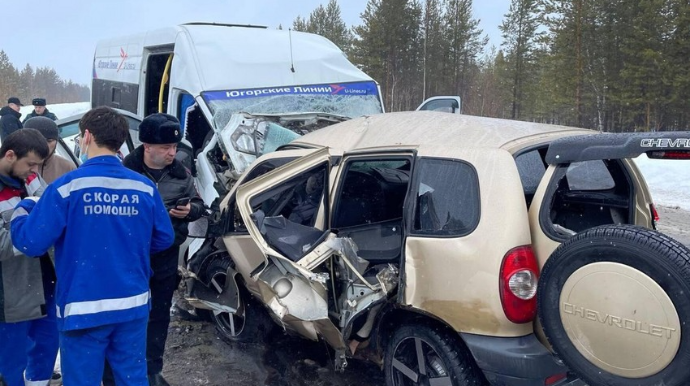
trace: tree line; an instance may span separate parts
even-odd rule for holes
[[[88,101],[90,98],[90,91],[88,87],[80,84],[74,83],[70,80],[64,80],[60,78],[54,69],[47,67],[38,67],[34,69],[28,63],[21,71],[13,66],[7,54],[2,50],[0,50],[0,98],[5,99],[0,101],[0,105],[4,104],[8,97],[14,96],[19,98],[25,104],[29,104],[32,99],[36,97],[46,98],[49,104]]]
[[[356,65],[379,82],[386,111],[413,110],[425,98],[437,95],[459,95],[463,101],[462,111],[466,114],[577,126],[613,132],[635,131],[688,130],[690,114],[690,3],[686,0],[512,0],[500,26],[502,41],[499,47],[488,47],[488,38],[479,27],[479,20],[472,16],[473,0],[369,0],[362,13],[360,25],[347,27],[341,17],[338,1],[332,0],[325,6],[319,6],[309,16],[295,18],[292,29],[324,35],[341,48]]]

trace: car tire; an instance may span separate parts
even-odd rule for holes
[[[547,337],[557,355],[588,384],[614,386],[649,386],[656,385],[677,386],[690,384],[690,332],[684,321],[690,320],[690,250],[678,242],[656,231],[629,225],[606,225],[584,231],[574,236],[557,248],[542,269],[538,290],[538,315]],[[659,317],[669,321],[668,328],[663,324],[654,325],[649,319]],[[656,312],[662,305],[667,312]],[[655,351],[657,347],[668,348],[668,352],[663,350]],[[582,299],[581,304],[570,299]],[[633,296],[639,292],[645,296]]]
[[[240,304],[236,314],[222,312],[208,311],[209,320],[215,325],[217,331],[222,339],[227,342],[256,343],[263,342],[266,335],[270,333],[274,324],[268,315],[266,310],[256,301],[244,287],[240,279],[238,283],[240,299]],[[233,265],[231,260],[227,257],[223,258],[216,258],[208,264],[205,271],[204,280],[215,280],[220,288],[224,286],[227,279],[227,269]]]
[[[427,385],[431,384],[461,386],[481,386],[486,385],[485,379],[468,350],[459,339],[442,329],[423,324],[415,324],[401,326],[392,335],[387,344],[384,360],[384,369],[387,386]]]

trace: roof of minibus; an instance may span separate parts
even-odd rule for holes
[[[370,77],[349,62],[343,52],[333,43],[321,36],[309,33],[242,26],[199,23],[192,23],[133,35],[100,41],[96,50],[96,61],[100,57],[118,58],[121,46],[127,46],[128,55],[136,55],[145,48],[170,46],[175,43],[175,55],[172,65],[173,86],[196,95],[203,91],[235,90],[268,87],[371,81]]]

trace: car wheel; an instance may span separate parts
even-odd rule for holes
[[[468,351],[459,340],[442,330],[425,325],[417,325],[408,325],[401,327],[394,332],[387,345],[384,361],[384,368],[387,386],[423,385],[428,386],[478,386],[487,384]]]
[[[678,242],[656,231],[629,225],[609,225],[590,229],[574,236],[558,248],[550,257],[543,268],[538,287],[538,313],[546,335],[558,356],[590,385],[625,386],[649,386],[656,385],[677,386],[690,384],[690,332],[685,322],[690,319],[690,250]]]
[[[265,309],[254,300],[249,293],[243,286],[241,282],[238,282],[239,292],[239,306],[237,312],[233,314],[225,312],[213,311],[209,312],[211,321],[213,322],[221,338],[229,342],[234,342],[255,343],[262,342],[264,338],[270,331],[273,323],[268,316]],[[221,258],[215,259],[207,266],[205,278],[209,280],[214,288],[224,288],[227,279],[227,269],[233,264],[229,258]]]

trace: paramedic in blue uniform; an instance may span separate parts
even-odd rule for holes
[[[28,256],[41,256],[54,244],[57,280],[56,299],[61,362],[64,384],[71,386],[91,386],[100,384],[106,357],[111,365],[118,386],[148,386],[146,366],[146,331],[149,309],[150,254],[165,250],[173,243],[174,234],[168,213],[154,184],[148,179],[124,167],[115,155],[128,136],[128,123],[122,115],[107,107],[97,107],[85,114],[79,123],[81,155],[88,159],[76,170],[66,174],[50,184],[37,202],[29,199],[22,200],[17,206],[11,220],[11,236],[14,247]]]
[[[139,140],[143,143],[124,159],[123,165],[136,172],[141,174],[154,182],[169,212],[175,234],[175,240],[172,246],[164,251],[151,255],[151,264],[153,275],[150,281],[151,303],[147,333],[147,362],[150,386],[170,386],[162,376],[163,358],[170,320],[170,311],[173,294],[179,283],[177,272],[180,246],[187,238],[189,222],[198,220],[204,212],[204,202],[198,195],[190,171],[179,161],[175,157],[178,143],[182,140],[183,134],[178,119],[174,116],[162,113],[155,113],[146,117],[139,126]],[[104,386],[115,386],[114,380],[106,368],[103,381]]]

